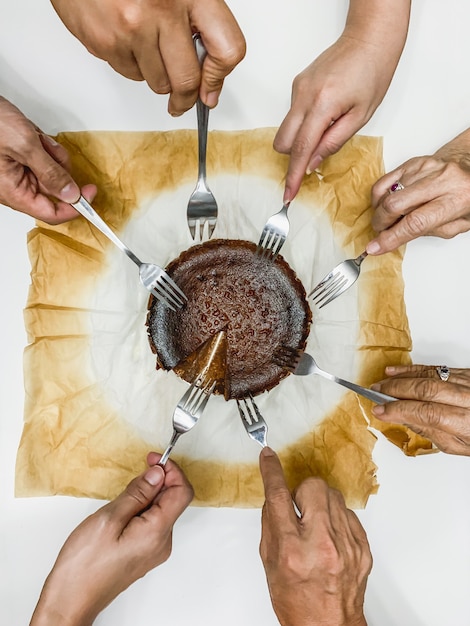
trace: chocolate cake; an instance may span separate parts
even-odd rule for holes
[[[187,296],[188,301],[182,309],[173,311],[151,296],[147,324],[150,345],[157,358],[157,368],[172,369],[183,379],[191,383],[202,369],[217,381],[215,393],[223,394],[226,399],[244,397],[249,393],[255,395],[274,388],[288,373],[272,362],[273,351],[281,344],[303,349],[309,332],[311,313],[303,286],[285,260],[279,255],[274,262],[255,255],[256,245],[248,241],[219,239],[191,247],[169,264],[166,270]]]

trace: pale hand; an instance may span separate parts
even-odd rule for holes
[[[167,560],[171,552],[173,524],[193,499],[193,490],[179,467],[171,461],[163,468],[155,465],[161,459],[159,454],[151,453],[147,456],[150,468],[131,482],[123,493],[89,517],[75,529],[65,543],[45,584],[30,626],[63,626],[89,626],[100,612],[121,592],[152,569]]]

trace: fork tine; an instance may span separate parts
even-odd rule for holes
[[[168,285],[168,287],[172,289],[175,294],[183,304],[185,300],[187,301],[187,297],[184,293],[179,287],[171,278],[166,272],[163,272],[160,278]]]
[[[188,225],[192,239],[195,240],[196,229],[196,225],[195,221],[188,219]]]
[[[205,407],[216,384],[216,381],[209,381],[199,386],[197,383],[200,383],[202,379],[199,377],[190,387],[188,396],[183,406],[183,408],[187,410],[192,414],[202,414]]]
[[[340,295],[352,285],[354,281],[349,281],[345,276],[339,276],[329,288],[316,296],[313,300],[317,305],[321,308],[333,300]]]
[[[289,346],[279,346],[275,351],[273,355],[273,361],[279,366],[289,370],[290,371],[294,371],[297,366],[299,361],[301,357],[302,352],[299,350]]]
[[[176,300],[172,294],[163,286],[157,282],[151,290],[151,293],[155,296],[167,306],[174,311],[182,306],[182,303],[178,300]]]
[[[162,274],[155,282],[151,290],[151,292],[173,310],[177,310],[175,308],[181,308],[187,299],[185,295],[169,276]]]
[[[279,253],[283,245],[286,240],[285,236],[280,235],[277,240],[275,248],[273,245],[272,250],[273,248],[272,260],[275,260]]]
[[[334,278],[334,272],[331,272],[323,278],[311,291],[308,295],[308,299],[309,298],[314,294],[320,290],[325,290]]]
[[[216,226],[216,219],[209,219],[208,222],[208,236],[209,240],[211,238]]]

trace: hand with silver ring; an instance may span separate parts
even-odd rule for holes
[[[413,365],[403,366],[387,367],[385,373],[389,377],[371,386],[376,390],[398,398],[398,401],[376,406],[372,410],[377,419],[387,423],[403,424],[418,434],[431,440],[439,450],[451,454],[470,456],[470,369],[456,368],[451,369],[447,366]]]

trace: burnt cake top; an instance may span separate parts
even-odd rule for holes
[[[157,366],[173,370],[190,383],[201,369],[211,367],[211,376],[217,380],[216,393],[224,394],[226,399],[243,397],[249,394],[255,395],[272,388],[288,374],[272,362],[273,351],[281,344],[303,349],[309,332],[311,313],[302,284],[284,259],[279,255],[274,262],[256,255],[256,245],[249,241],[216,239],[190,248],[169,264],[166,271],[184,292],[189,300],[181,310],[173,311],[151,296],[147,321],[149,339],[152,350],[157,354]]]

